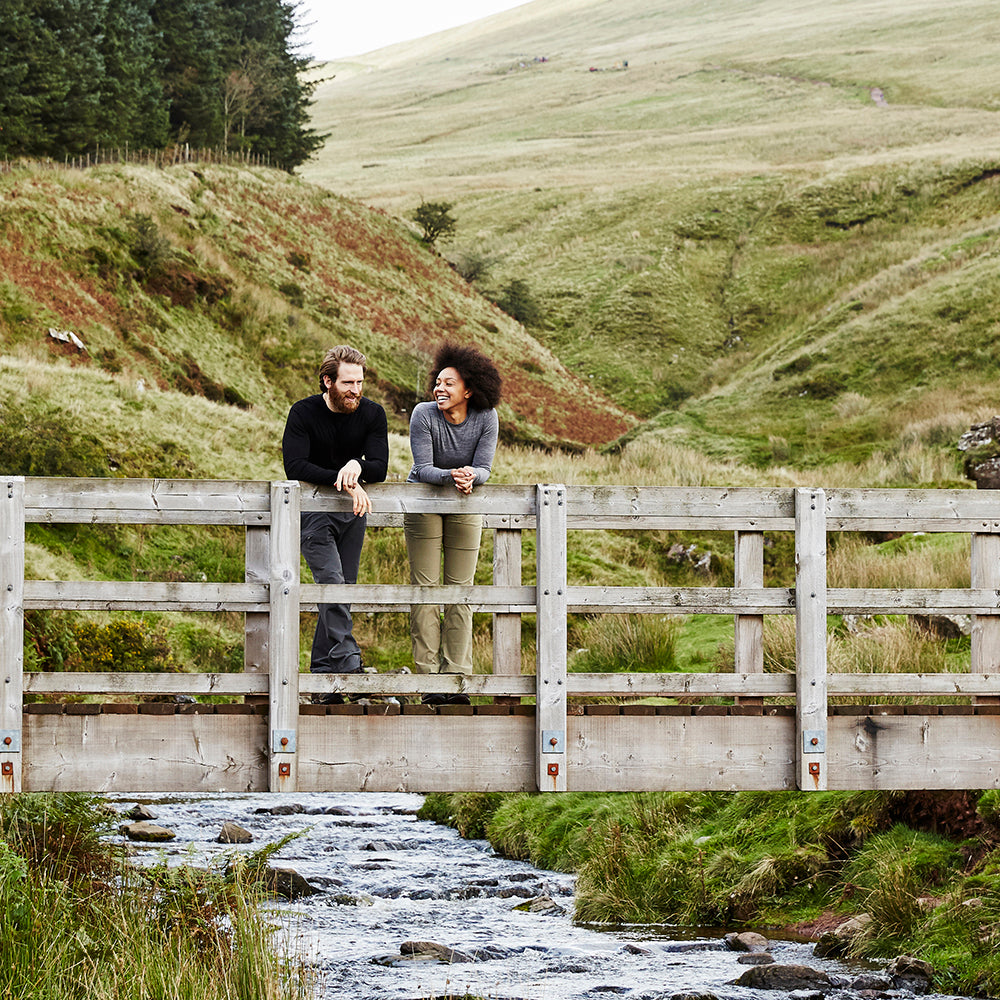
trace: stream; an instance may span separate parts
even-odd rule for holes
[[[292,946],[318,973],[316,1000],[424,1000],[470,994],[495,1000],[579,1000],[621,995],[629,1000],[666,1000],[676,994],[713,994],[722,1000],[811,1000],[820,993],[800,990],[786,995],[731,985],[748,967],[721,941],[721,932],[699,936],[667,926],[591,927],[573,924],[573,877],[497,856],[486,841],[463,840],[454,830],[415,818],[423,797],[415,794],[338,793],[285,796],[219,793],[206,796],[172,795],[114,798],[114,804],[123,815],[139,801],[156,813],[154,822],[175,832],[176,839],[166,844],[132,844],[139,859],[204,865],[224,852],[257,850],[291,832],[308,831],[286,845],[271,862],[277,867],[291,867],[322,892],[275,905],[292,937]],[[814,958],[811,943],[771,940],[769,950],[777,963],[806,965],[849,980],[877,966]],[[406,941],[437,942],[475,959],[451,964],[402,957],[399,947]],[[253,834],[254,842],[240,847],[216,842],[225,821],[235,822]],[[514,906],[543,895],[556,904],[549,913],[514,910]],[[851,1000],[865,996],[906,997],[906,993],[866,993],[845,989],[829,994]]]

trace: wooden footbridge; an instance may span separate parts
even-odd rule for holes
[[[492,585],[430,588],[364,581],[351,587],[302,583],[297,535],[300,510],[345,509],[342,495],[296,482],[3,478],[0,503],[0,791],[343,791],[986,788],[1000,786],[1000,494],[986,490],[773,489],[491,486],[467,498],[418,485],[388,484],[373,488],[371,528],[401,525],[403,511],[480,511],[495,534]],[[235,673],[23,672],[23,610],[68,609],[240,612],[245,615],[245,670]],[[350,602],[356,611],[406,611],[411,604],[464,602],[493,615],[493,672],[468,678],[398,674],[314,675],[299,672],[299,616],[320,602]],[[246,529],[244,582],[80,581],[25,579],[25,523],[230,525]],[[568,613],[720,614],[734,620],[735,666],[733,673],[567,673]],[[732,586],[693,588],[578,586],[567,581],[567,533],[580,529],[734,531],[735,571]],[[829,674],[826,661],[828,614],[965,614],[973,616],[970,669],[965,673]],[[826,549],[829,532],[959,532],[971,535],[970,587],[962,589],[842,589],[827,585]],[[322,692],[390,696],[462,690],[483,704],[434,708],[415,703],[312,705],[309,696]],[[765,673],[762,637],[764,615],[796,616],[796,672]],[[764,587],[764,545],[767,532],[795,532],[795,587]],[[522,674],[521,615],[536,617],[536,669]],[[535,533],[535,584],[522,583],[522,533]],[[154,696],[188,695],[189,704],[149,701]],[[199,703],[207,695],[231,695],[230,703]],[[841,695],[866,704],[831,704]]]

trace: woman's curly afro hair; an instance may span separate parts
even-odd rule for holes
[[[439,374],[443,369],[451,367],[457,371],[471,394],[468,404],[475,409],[485,410],[496,408],[501,398],[502,379],[496,367],[485,355],[473,348],[445,342],[436,353],[428,381],[428,394],[433,397],[433,390]]]

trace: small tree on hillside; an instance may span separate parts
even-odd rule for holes
[[[432,246],[439,238],[452,236],[456,226],[456,219],[450,214],[453,204],[446,202],[422,202],[414,212],[413,219],[422,229],[422,240]]]

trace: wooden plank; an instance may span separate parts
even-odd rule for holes
[[[574,672],[567,676],[568,693],[575,697],[589,696],[598,697],[630,697],[735,696],[752,697],[788,695],[795,693],[795,676],[790,673],[769,673],[765,674],[747,673],[627,673],[595,674]]]
[[[942,531],[1000,533],[1000,499],[989,496],[990,491],[933,489],[864,489],[831,489],[826,491],[826,513],[828,530],[869,531],[873,530]]]
[[[931,674],[911,673],[887,674],[829,674],[827,680],[828,693],[832,695],[881,696],[951,696],[1000,695],[1000,675],[992,674],[948,673]]]
[[[506,517],[533,516],[535,512],[536,488],[532,486],[490,484],[488,488],[466,495],[456,492],[443,492],[437,487],[420,484],[383,483],[366,486],[374,507],[371,523],[380,526],[386,523],[383,519],[389,514],[466,512]],[[350,498],[331,487],[301,483],[301,511],[347,511],[351,509]]]
[[[977,673],[1000,674],[1000,607],[991,614],[978,609],[973,617],[971,631],[971,670]],[[971,560],[971,583],[974,588],[990,588],[1000,604],[1000,535],[977,534],[972,535]],[[977,703],[998,703],[997,698],[977,699]]]
[[[531,586],[508,586],[476,585],[465,587],[456,585],[422,586],[406,584],[302,584],[301,597],[304,611],[320,603],[349,603],[359,610],[362,605],[385,610],[398,610],[414,604],[437,604],[460,603],[470,604],[477,610],[507,613],[535,613],[535,588]]]
[[[950,614],[995,614],[1000,612],[1000,594],[997,589],[979,586],[966,589],[902,589],[830,588],[827,593],[828,611],[832,614],[921,614],[925,613]]]
[[[502,612],[493,614],[493,674],[499,676],[521,676],[521,645],[522,631],[520,614]],[[495,529],[494,534],[493,563],[493,585],[520,587],[522,574],[522,535],[519,530]]]
[[[694,614],[698,613],[733,614],[793,614],[795,609],[794,590],[787,588],[731,588],[719,587],[697,588],[569,586],[567,600],[568,610],[577,613],[653,613]]]
[[[267,790],[266,748],[267,742],[267,719],[253,714],[234,716],[192,714],[167,716],[107,714],[78,716],[31,714],[25,716],[25,747],[24,790],[34,792],[86,791],[99,792],[251,792]]]
[[[671,487],[605,486],[576,485],[567,492],[568,518],[577,523],[579,518],[589,518],[596,515],[616,517],[619,527],[641,527],[649,517],[667,516],[685,521],[706,519],[715,525],[722,519],[735,520],[742,531],[787,529],[794,524],[794,508],[792,492],[786,488]]]
[[[539,485],[537,499],[536,577],[537,581],[536,692],[536,777],[538,791],[565,791],[567,787],[566,726],[567,672],[567,585],[566,488],[560,485]]]
[[[995,717],[928,714],[923,717],[910,715],[888,716],[832,716],[829,721],[829,788],[834,789],[983,789],[1000,787],[1000,744]]]
[[[734,669],[736,673],[762,674],[764,670],[763,631],[763,615],[736,614],[734,622]],[[734,588],[764,588],[764,532],[736,532],[734,558]],[[741,698],[738,703],[745,705],[762,705],[760,698]]]
[[[795,535],[796,597],[796,770],[798,787],[802,790],[825,790],[827,786],[827,767],[825,759],[827,717],[826,660],[827,636],[826,551],[825,493],[819,489],[797,488],[795,493],[796,529]]]
[[[795,788],[795,719],[790,717],[675,716],[659,715],[651,717],[571,716],[568,721],[570,789],[574,791],[649,791],[666,789],[735,791],[752,789],[787,790]]]
[[[526,697],[535,695],[536,685],[534,675],[514,676],[479,674],[469,676],[450,674],[379,674],[375,673],[343,674],[322,674],[300,673],[298,681],[301,694],[328,693],[370,695],[406,695],[432,693],[451,694],[463,693],[472,696],[492,696]]]
[[[266,524],[269,510],[269,483],[253,481],[241,482],[196,480],[33,478],[28,481],[26,496],[26,518],[30,522],[64,523],[169,523]]]
[[[216,673],[104,672],[55,672],[31,672],[24,675],[24,689],[26,693],[37,694],[65,693],[71,694],[158,695],[168,694],[205,695],[239,695],[244,694],[267,695],[269,678],[265,675],[246,673],[220,674]]]
[[[433,792],[440,791],[534,791],[536,787],[535,762],[535,723],[530,716],[508,714],[501,716],[446,716],[434,713],[387,716],[357,715],[300,716],[299,724],[300,741],[299,791]]]
[[[25,481],[23,477],[4,476],[0,481],[0,610],[0,794],[22,791],[23,753],[22,715],[23,677],[25,538],[24,531]]]
[[[271,489],[271,524],[269,536],[270,601],[268,646],[269,650],[269,791],[290,792],[297,789],[297,755],[296,730],[298,719],[300,564],[299,537],[300,514],[299,509],[300,490],[297,482],[273,482]]]
[[[267,585],[242,583],[217,583],[121,581],[36,581],[25,581],[25,607],[30,609],[49,608],[84,610],[143,610],[158,609],[174,611],[261,611],[268,607],[269,593]]]

